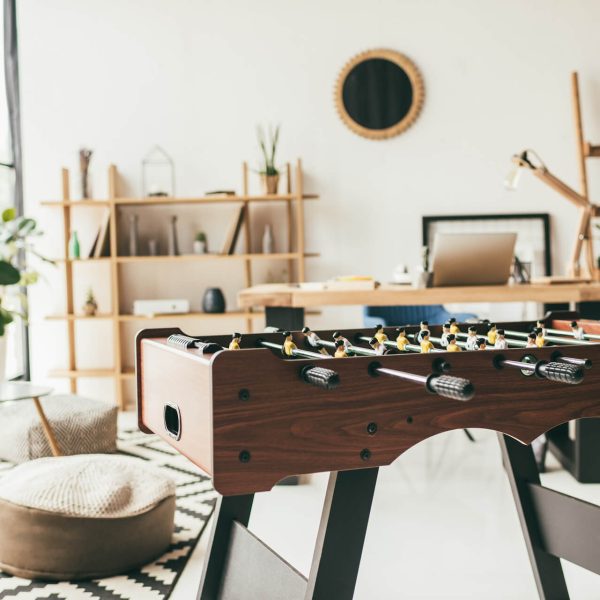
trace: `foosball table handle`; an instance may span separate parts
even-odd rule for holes
[[[584,368],[581,366],[565,363],[557,362],[551,362],[539,361],[536,365],[536,374],[551,381],[569,384],[576,385],[582,382],[584,378]]]
[[[309,366],[302,367],[300,374],[301,378],[306,382],[319,388],[330,390],[336,388],[340,383],[340,378],[338,373],[332,370],[321,367]]]
[[[446,375],[437,375],[433,374],[428,377],[426,386],[429,391],[443,397],[463,401],[467,401],[473,398],[475,392],[473,384],[469,380],[464,378]]]

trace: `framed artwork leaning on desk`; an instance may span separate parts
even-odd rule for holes
[[[550,276],[552,272],[552,264],[550,248],[550,217],[548,213],[511,214],[503,213],[499,214],[439,215],[422,217],[422,245],[430,247],[437,233],[504,233],[513,232],[517,234],[515,253],[521,262],[529,265],[532,277]]]

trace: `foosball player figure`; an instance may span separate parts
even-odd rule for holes
[[[327,351],[320,343],[320,339],[316,333],[312,331],[309,327],[305,327],[301,330],[309,344],[314,350],[319,352],[325,355],[330,355]]]
[[[488,343],[491,345],[495,345],[497,337],[497,329],[496,324],[492,323],[490,323],[487,335]]]
[[[467,350],[477,350],[477,328],[474,326],[469,326],[468,330],[468,334],[465,346]]]
[[[539,318],[536,323],[536,328],[538,328],[542,329],[543,335],[545,337],[547,333],[545,323],[543,320],[539,320]]]
[[[424,320],[420,322],[420,330],[417,334],[416,337],[417,343],[421,343],[423,336],[425,331],[429,331],[429,324],[427,320]]]
[[[577,321],[572,321],[570,324],[570,328],[574,338],[578,340],[583,340],[585,339],[584,332],[583,328],[578,325]]]
[[[482,337],[479,337],[477,340],[477,350],[486,350],[487,348],[487,342],[486,338]]]
[[[293,355],[293,351],[297,349],[296,345],[293,341],[292,334],[288,331],[284,331],[283,334],[284,337],[283,352],[285,356],[292,357]]]
[[[348,357],[345,346],[344,342],[341,338],[335,342],[336,344],[336,350],[334,356],[336,358],[344,358]]]
[[[442,347],[447,348],[448,344],[447,336],[450,334],[450,330],[451,326],[450,322],[447,322],[443,324],[442,329],[442,333],[441,337],[440,344]]]
[[[378,343],[382,344],[389,339],[388,338],[384,331],[384,329],[383,325],[377,325],[375,328],[374,337],[380,342]]]
[[[369,344],[374,351],[375,351],[376,355],[384,355],[386,351],[385,345],[379,341],[376,337],[373,337],[369,342]]]
[[[333,339],[337,347],[337,342],[341,340],[343,342],[345,351],[347,354],[351,345],[349,340],[343,336],[342,335],[339,331],[335,331],[333,335]]]
[[[229,350],[240,350],[241,334],[236,332],[232,334],[232,339],[229,345]]]
[[[449,334],[447,337],[448,342],[447,351],[452,352],[459,352],[463,350],[458,346],[456,342],[456,338],[455,334]]]
[[[537,336],[536,332],[534,331],[528,334],[526,348],[536,348],[538,347],[536,342]]]
[[[419,333],[421,333],[421,339],[420,343],[421,349],[421,353],[428,353],[435,348],[433,344],[429,339],[430,334],[429,330],[423,330]]]
[[[496,341],[494,345],[494,349],[508,349],[508,343],[506,339],[505,338],[505,333],[504,329],[498,329],[497,332]]]
[[[456,318],[453,317],[449,319],[450,327],[450,333],[454,334],[455,335],[459,333],[460,333],[460,328],[459,328],[457,323]]]
[[[545,343],[543,328],[538,327],[534,330],[536,334],[536,343],[537,347],[541,348],[544,347]]]
[[[404,327],[400,327],[395,330],[398,334],[396,341],[397,347],[399,351],[406,351],[406,345],[410,342],[406,336],[406,332]]]

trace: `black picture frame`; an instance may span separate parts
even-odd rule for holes
[[[552,262],[550,242],[550,215],[547,213],[502,213],[498,214],[478,214],[456,215],[444,215],[422,216],[422,242],[423,246],[430,246],[430,227],[432,223],[444,221],[480,221],[485,220],[494,221],[513,220],[517,219],[524,220],[535,220],[539,221],[543,228],[544,236],[544,269],[546,277],[552,275]]]

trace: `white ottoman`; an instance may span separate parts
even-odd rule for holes
[[[173,531],[175,504],[175,483],[167,476],[141,459],[119,455],[80,455],[76,456],[43,458],[20,465],[0,479],[0,570],[20,577],[56,580],[69,580],[104,577],[128,571],[154,560],[168,548]]]
[[[55,395],[41,398],[41,404],[55,434],[62,454],[66,455],[96,453],[116,453],[117,419],[118,410],[116,405],[75,395]],[[18,463],[52,455],[51,450],[33,401],[20,401],[13,403],[0,405],[0,421],[2,425],[2,436],[0,436],[0,459]]]

